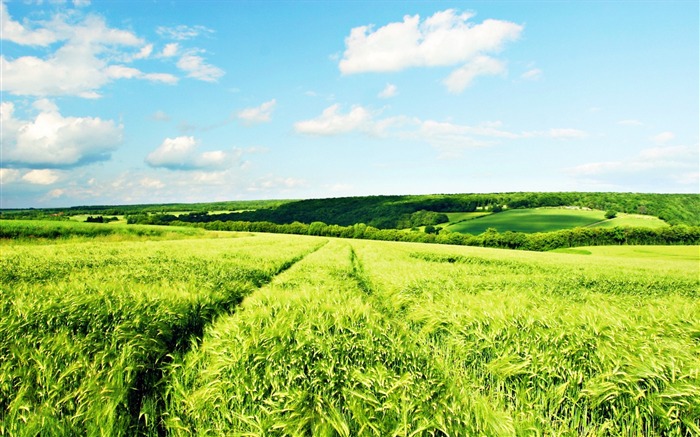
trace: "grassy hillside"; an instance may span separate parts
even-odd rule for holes
[[[241,238],[111,242],[106,240],[36,244],[5,241],[0,260],[0,434],[15,435],[373,435],[698,435],[700,431],[700,320],[700,280],[697,247],[583,248],[589,254],[539,253],[493,249],[265,234],[245,234]]]
[[[508,231],[529,233],[540,232],[547,232],[578,227],[594,226],[599,227],[636,226],[656,228],[668,225],[656,217],[626,214],[619,214],[615,219],[605,219],[605,211],[561,208],[539,208],[537,209],[523,209],[507,210],[496,214],[480,215],[476,212],[474,216],[464,218],[460,215],[456,215],[460,220],[444,227],[450,231],[477,235],[483,233],[489,228],[494,228],[500,232]]]

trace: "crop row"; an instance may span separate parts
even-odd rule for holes
[[[4,246],[1,259],[2,298],[0,305],[0,435],[132,435],[136,433],[157,433],[160,425],[160,387],[163,370],[173,353],[188,348],[217,315],[230,311],[244,297],[320,245],[318,240],[300,239],[283,241],[262,236],[253,238],[126,243],[89,243],[36,246]]]
[[[168,432],[177,435],[529,435],[692,436],[700,432],[700,336],[697,265],[692,262],[594,259],[578,256],[388,243],[335,240],[247,298],[237,313],[220,319],[207,330],[202,345],[178,358],[171,369],[165,420]]]

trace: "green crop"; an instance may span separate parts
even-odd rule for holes
[[[132,243],[81,243],[41,246],[3,246],[1,262],[2,296],[0,326],[0,435],[131,435],[137,432],[156,432],[159,425],[158,401],[154,395],[162,375],[162,368],[170,359],[170,354],[187,347],[217,315],[229,311],[246,295],[288,267],[320,243],[306,239],[289,240],[284,243],[263,236],[250,239],[190,240]]]
[[[111,241],[107,239],[2,243],[0,259],[0,435],[219,435],[424,436],[435,435],[692,436],[700,434],[700,275],[698,247],[599,247],[578,249],[573,253],[542,253],[481,248],[263,234],[227,234],[238,238],[210,238],[208,233],[175,240]]]

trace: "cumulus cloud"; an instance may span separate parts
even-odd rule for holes
[[[198,152],[199,145],[197,140],[192,136],[181,136],[174,138],[166,138],[161,145],[148,155],[145,161],[149,166],[164,168],[171,170],[213,170],[222,169],[230,167],[232,158],[231,154],[223,151],[212,151]]]
[[[319,117],[312,119],[295,123],[294,128],[296,132],[305,134],[329,136],[356,131],[366,131],[372,126],[372,116],[369,110],[359,105],[353,106],[347,114],[340,113],[340,104],[334,104],[324,110]]]
[[[5,185],[17,181],[20,177],[20,171],[16,169],[6,168],[0,168],[0,184]]]
[[[0,26],[3,30],[0,35],[2,40],[7,40],[18,44],[25,45],[46,46],[56,41],[58,37],[54,31],[44,28],[40,28],[35,30],[27,27],[21,23],[13,20],[8,11],[4,1],[0,3]]]
[[[271,120],[272,111],[273,111],[276,105],[276,99],[273,99],[264,103],[257,107],[243,109],[236,114],[238,118],[249,124],[267,122]]]
[[[167,43],[161,52],[161,56],[166,58],[175,56],[178,53],[179,49],[179,44],[177,43]]]
[[[387,84],[385,88],[378,94],[378,97],[385,99],[393,97],[398,94],[398,89],[396,85],[392,84]]]
[[[68,168],[109,159],[111,154],[121,142],[123,127],[114,123],[114,121],[91,117],[63,117],[54,103],[45,99],[35,102],[34,108],[39,112],[33,120],[23,120],[14,117],[14,105],[10,102],[0,103],[0,117],[2,124],[3,163],[8,166],[34,168]]]
[[[43,185],[50,185],[56,182],[59,178],[59,174],[55,170],[45,169],[36,169],[28,172],[21,179],[32,184]]]
[[[502,61],[486,56],[477,56],[474,60],[455,70],[443,81],[450,92],[457,93],[461,92],[472,84],[475,78],[479,76],[490,75],[500,75],[505,73],[506,69],[505,65]]]
[[[469,21],[474,15],[467,13],[457,13],[453,8],[438,12],[422,21],[419,15],[405,16],[402,22],[390,23],[375,30],[372,25],[353,28],[345,41],[346,50],[339,62],[339,70],[344,74],[351,74],[367,72],[394,72],[413,67],[429,67],[463,65],[458,70],[452,73],[446,81],[451,90],[460,91],[470,84],[477,75],[502,73],[504,64],[491,58],[486,54],[499,52],[507,42],[518,39],[524,27],[511,22],[491,19],[475,24]]]
[[[145,73],[122,63],[147,58],[152,53],[152,45],[147,44],[132,32],[109,27],[102,17],[89,15],[80,20],[75,19],[78,15],[56,15],[49,21],[36,23],[36,29],[32,30],[23,24],[13,21],[8,14],[4,2],[2,4],[3,38],[22,45],[39,45],[46,46],[56,43],[61,43],[57,49],[48,53],[46,57],[24,56],[12,59],[0,54],[0,70],[3,76],[2,90],[17,95],[44,96],[56,96],[69,95],[91,98],[100,97],[99,89],[109,82],[118,79],[143,79],[157,82],[174,83],[178,80],[173,75],[162,73]]]
[[[188,77],[207,82],[215,82],[225,74],[223,70],[206,62],[204,58],[198,54],[200,51],[190,51],[181,56],[177,63],[177,67],[181,70],[187,73]]]

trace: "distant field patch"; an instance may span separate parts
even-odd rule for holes
[[[514,209],[454,224],[447,227],[450,231],[477,235],[483,233],[489,228],[494,228],[500,232],[510,231],[531,233],[538,232],[547,232],[583,226],[588,226],[605,220],[603,211],[559,208],[538,208],[536,209]]]
[[[658,217],[634,214],[618,213],[616,218],[609,220],[605,220],[591,226],[598,227],[613,227],[620,226],[639,227],[658,228],[668,226],[666,222],[658,218]]]
[[[115,217],[119,220],[106,223],[107,224],[120,224],[124,225],[127,223],[124,215],[113,215],[91,214],[81,214],[77,215],[70,216],[70,220],[80,222],[86,222],[88,217],[96,217],[101,215],[106,218],[111,217]]]

